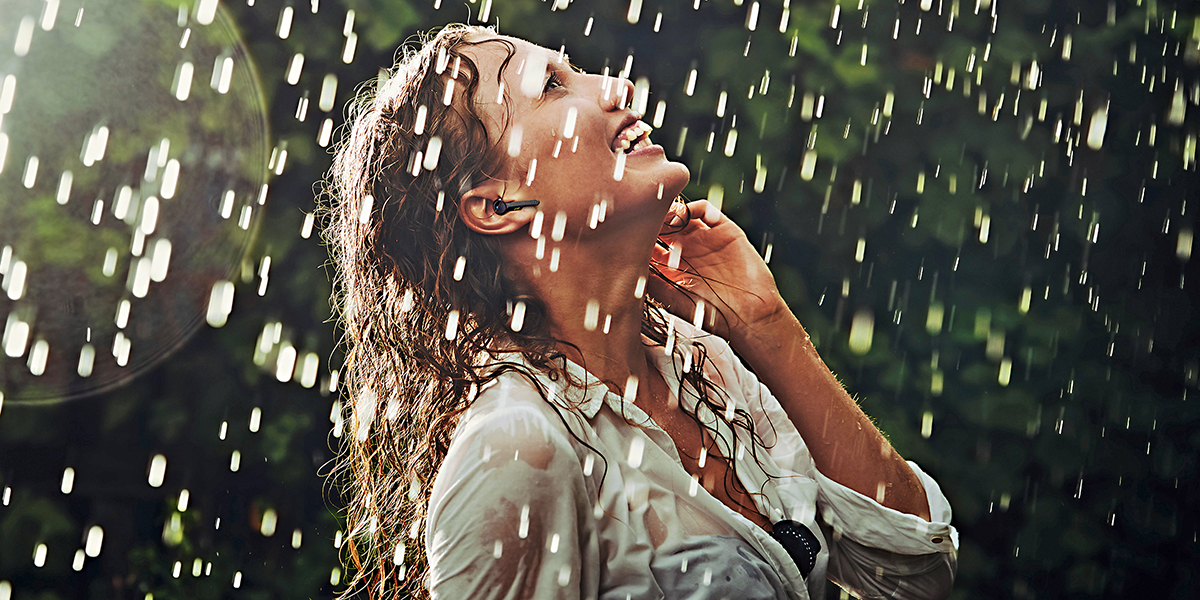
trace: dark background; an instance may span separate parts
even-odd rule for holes
[[[233,0],[220,7],[242,35],[269,109],[270,145],[289,152],[242,265],[233,312],[222,328],[203,326],[166,360],[116,390],[86,398],[34,404],[11,398],[0,408],[0,576],[0,598],[324,598],[340,589],[338,497],[322,480],[332,456],[330,375],[339,363],[328,306],[330,274],[317,236],[299,236],[330,158],[317,136],[326,118],[337,127],[354,86],[392,63],[397,46],[417,32],[449,22],[486,19],[506,33],[566,51],[585,70],[620,69],[633,54],[632,79],[648,78],[650,117],[661,100],[668,108],[656,138],[674,158],[685,126],[682,157],[693,173],[688,198],[716,197],[769,257],[781,289],[827,361],[901,452],[935,477],[953,506],[961,543],[955,598],[1197,598],[1197,463],[1200,332],[1193,310],[1198,274],[1190,250],[1200,200],[1194,155],[1200,107],[1200,14],[1192,3],[908,0],[904,2],[791,2],[782,32],[783,3],[723,0],[645,2],[634,25],[626,2],[514,0],[461,2],[354,0],[296,3],[290,36],[276,34],[284,2]],[[276,375],[282,346],[319,357],[321,374],[312,388]],[[73,569],[73,559],[94,524],[105,530],[102,553]],[[337,75],[337,106],[326,112],[316,106],[323,77]],[[346,10],[353,10],[357,50],[349,65],[342,61]],[[152,456],[169,459],[163,487],[146,484]],[[1108,115],[1101,145],[1088,147],[1088,132],[1099,109]],[[306,56],[297,85],[283,79],[294,54]],[[257,295],[262,257],[273,258],[267,292]],[[281,340],[255,359],[256,350],[277,322]],[[59,491],[67,467],[76,473],[72,493]],[[1183,118],[1171,116],[1176,88],[1182,90]],[[33,565],[37,545],[46,544],[45,566]],[[698,71],[695,91],[685,94],[690,69]],[[258,432],[247,428],[256,407],[262,416]],[[297,118],[297,104],[311,99],[304,121]],[[240,469],[229,470],[232,452],[240,452]],[[716,113],[721,92],[728,94],[723,116]]]

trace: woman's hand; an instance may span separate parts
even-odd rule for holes
[[[670,245],[668,250],[656,245],[651,258],[652,263],[674,286],[653,275],[648,278],[649,293],[679,317],[695,323],[700,310],[703,328],[728,340],[735,345],[780,318],[792,316],[778,291],[773,276],[742,230],[706,199],[685,203],[676,203],[668,214],[659,237]]]
[[[674,205],[659,235],[672,249],[655,248],[651,263],[682,291],[654,276],[648,280],[649,292],[678,316],[694,323],[698,302],[704,302],[703,328],[727,339],[776,398],[805,441],[818,469],[826,476],[889,507],[930,521],[930,510],[922,483],[824,364],[801,325],[782,300],[770,272],[741,229],[706,200]]]

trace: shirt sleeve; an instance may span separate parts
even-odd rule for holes
[[[827,477],[817,469],[804,441],[771,391],[743,365],[724,341],[714,336],[707,336],[702,338],[724,379],[723,385],[742,396],[734,400],[751,410],[757,431],[767,445],[768,454],[780,467],[811,478],[817,482],[816,519],[829,545],[828,577],[861,598],[908,598],[922,600],[944,598],[950,594],[957,567],[958,533],[950,524],[952,511],[937,482],[912,462],[907,462],[924,487],[932,521],[891,509]]]
[[[585,596],[580,589],[584,517],[590,514],[587,489],[577,456],[560,422],[552,422],[553,415],[530,403],[503,403],[484,414],[471,414],[457,433],[432,489],[426,528],[426,545],[430,569],[430,588],[433,599],[575,600]]]
[[[830,548],[828,577],[860,598],[894,598],[920,600],[947,598],[951,592],[957,568],[958,533],[950,524],[951,510],[937,483],[910,460],[909,465],[923,484],[930,509],[931,521],[891,509],[826,477],[814,468],[819,485],[818,507],[819,523]]]

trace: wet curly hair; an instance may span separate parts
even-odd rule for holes
[[[508,50],[501,72],[516,54],[514,45],[488,28],[454,25],[427,34],[401,48],[399,61],[373,86],[368,83],[348,108],[347,120],[321,200],[322,235],[330,253],[335,279],[331,304],[340,328],[342,416],[333,433],[341,440],[330,481],[342,499],[348,535],[342,549],[347,573],[345,596],[426,598],[427,563],[421,540],[431,485],[447,452],[455,426],[479,388],[502,373],[517,370],[537,385],[536,370],[554,379],[566,378],[564,343],[550,336],[543,306],[505,278],[495,237],[472,232],[458,217],[458,198],[483,178],[503,172],[506,154],[488,134],[473,99],[480,79],[477,66],[462,49],[494,43]],[[682,377],[699,399],[725,420],[724,392],[703,377],[704,348],[699,344],[697,358]],[[656,302],[645,297],[642,333],[655,345],[666,345],[669,327]],[[751,416],[739,409],[729,423],[753,432]],[[513,331],[512,312],[518,301],[525,306],[523,327]],[[496,349],[521,353],[524,363],[502,360]],[[725,485],[742,488],[731,470]]]

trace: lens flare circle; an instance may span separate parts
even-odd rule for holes
[[[265,101],[252,63],[229,18],[214,2],[176,5],[168,2],[0,0],[0,289],[0,323],[3,327],[0,360],[0,391],[9,403],[48,402],[90,395],[118,386],[160,362],[204,323],[213,286],[234,279],[256,231],[262,207],[258,197],[267,179],[268,140]]]

